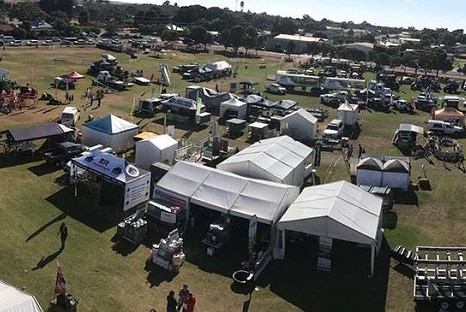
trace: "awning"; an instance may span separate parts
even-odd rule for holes
[[[48,123],[40,125],[25,128],[13,129],[8,130],[9,133],[14,142],[30,141],[35,140],[61,135],[74,132],[74,130],[63,125],[55,123]]]

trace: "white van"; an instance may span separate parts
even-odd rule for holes
[[[61,123],[66,126],[72,127],[76,127],[77,123],[80,118],[80,112],[79,108],[71,106],[68,106],[63,109],[61,116]]]

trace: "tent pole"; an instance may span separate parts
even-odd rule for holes
[[[374,273],[375,259],[375,246],[373,245],[371,245],[371,270],[370,277],[373,277]]]

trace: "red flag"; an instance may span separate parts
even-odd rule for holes
[[[57,272],[55,290],[55,294],[61,294],[66,295],[66,285],[65,281],[61,268],[59,261],[57,259]]]

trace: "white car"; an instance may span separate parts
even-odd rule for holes
[[[281,86],[281,85],[275,83],[267,86],[266,91],[270,93],[282,95],[286,94],[286,88]]]

